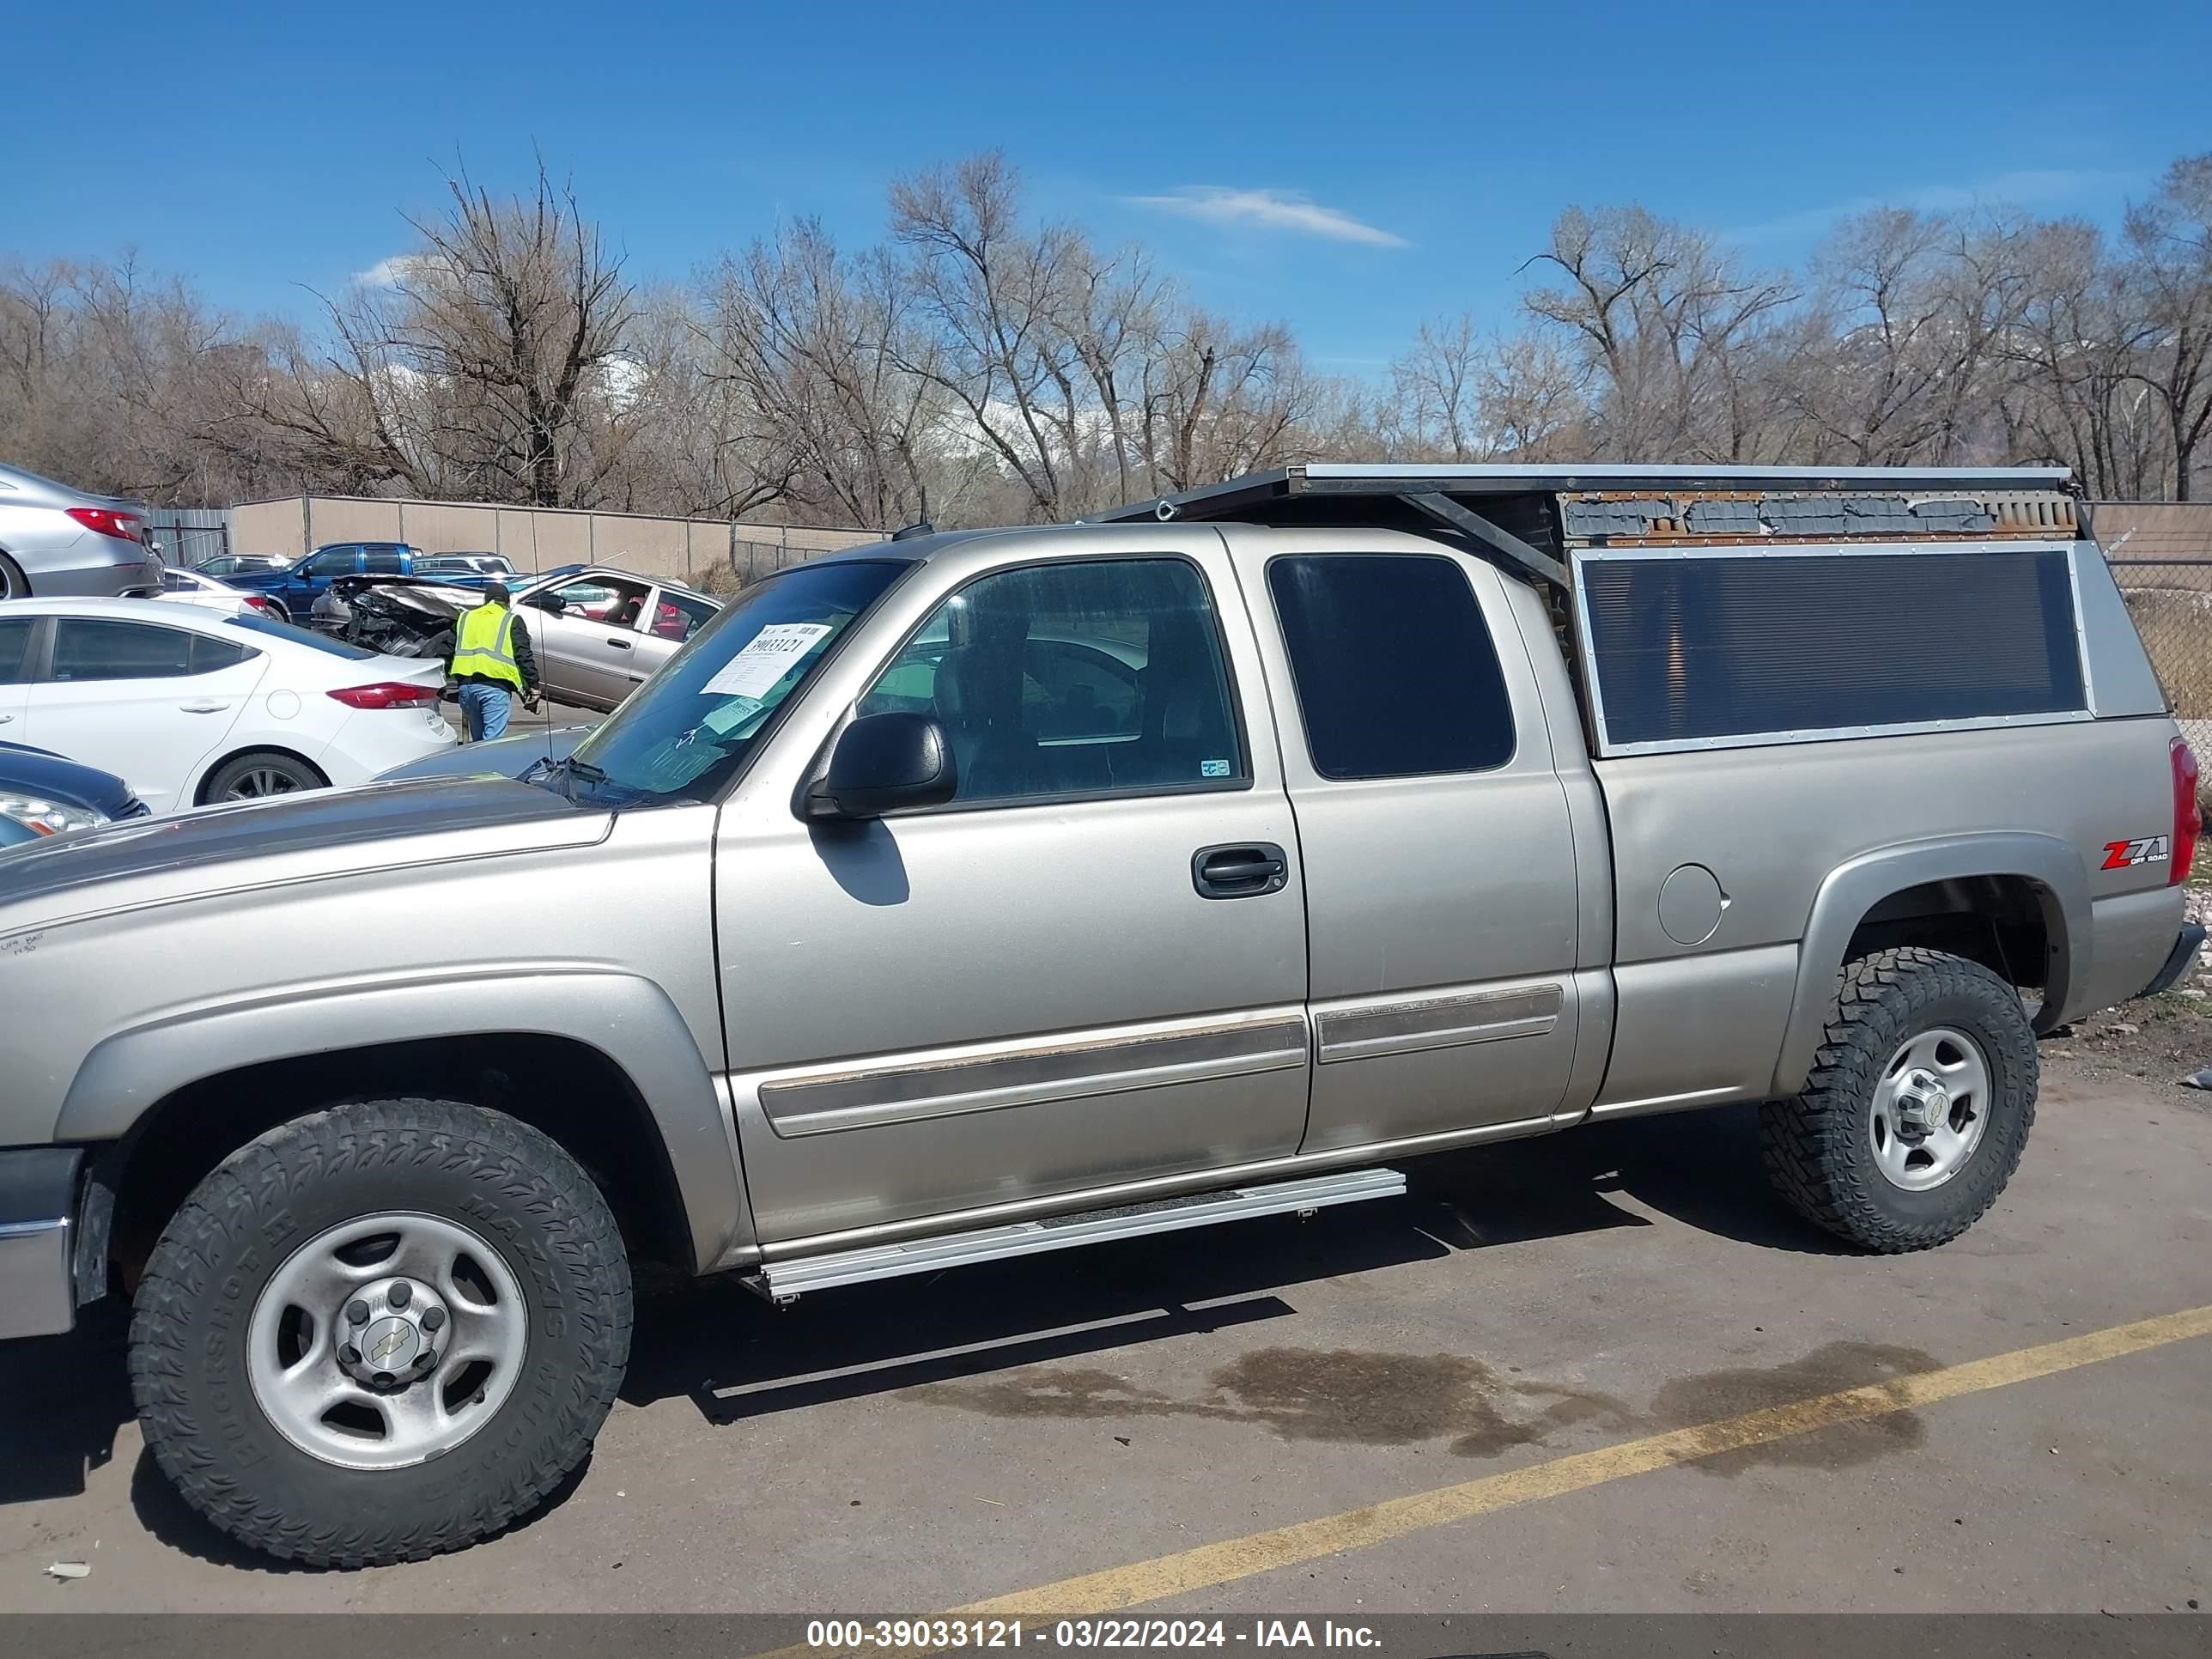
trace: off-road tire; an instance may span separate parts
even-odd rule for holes
[[[354,1568],[425,1558],[480,1541],[532,1511],[584,1462],[625,1373],[632,1327],[631,1279],[616,1221],[597,1186],[560,1146],[538,1131],[496,1112],[443,1100],[395,1099],[342,1105],[277,1127],[232,1155],[202,1182],[162,1232],[137,1294],[128,1357],[132,1388],[149,1447],[185,1502],[227,1534],[255,1550],[313,1566]],[[258,1403],[246,1374],[246,1334],[258,1294],[295,1246],[348,1219],[386,1211],[421,1212],[460,1223],[496,1249],[520,1282],[529,1309],[528,1344],[514,1391],[479,1431],[443,1455],[403,1468],[354,1470],[321,1461],[283,1437]]]
[[[2017,989],[1985,968],[1960,957],[1923,948],[1899,948],[1876,952],[1847,963],[1806,1085],[1794,1099],[1763,1104],[1759,1119],[1765,1169],[1774,1187],[1793,1209],[1818,1227],[1872,1252],[1899,1253],[1934,1248],[1966,1232],[1993,1205],[2018,1165],[2033,1126],[2039,1072],[2034,1037]],[[1923,1191],[1905,1191],[1880,1173],[1869,1140],[1869,1118],[1881,1070],[1903,1042],[1920,1032],[1944,1025],[1966,1032],[1979,1044],[1991,1074],[1987,1122],[1968,1162],[1942,1185]]]

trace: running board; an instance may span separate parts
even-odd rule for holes
[[[1402,1194],[1407,1179],[1395,1170],[1376,1169],[1336,1173],[1222,1192],[1199,1194],[994,1227],[876,1248],[860,1248],[764,1263],[746,1282],[778,1304],[788,1303],[805,1292],[1114,1240],[1131,1238],[1274,1214],[1309,1215],[1323,1207]]]

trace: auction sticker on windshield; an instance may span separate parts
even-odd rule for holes
[[[796,665],[811,647],[833,631],[831,625],[817,623],[773,623],[763,626],[758,635],[710,678],[702,689],[702,693],[760,699]]]

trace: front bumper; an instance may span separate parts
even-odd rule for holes
[[[43,1147],[0,1152],[0,1339],[57,1334],[70,1330],[75,1323],[73,1218],[82,1150],[72,1147]]]
[[[2188,923],[2182,927],[2172,951],[2159,973],[2141,994],[2145,996],[2159,994],[2172,988],[2188,970],[2204,944],[2207,930],[2202,924]]]

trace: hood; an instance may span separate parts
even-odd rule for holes
[[[117,775],[68,759],[48,750],[0,741],[0,790],[14,791],[92,809],[112,819],[122,817],[137,805],[127,782]]]
[[[610,812],[578,806],[561,794],[505,779],[482,776],[371,785],[352,789],[306,792],[111,826],[0,853],[0,935],[109,906],[204,896],[246,886],[345,875],[410,865],[590,845],[604,838],[612,821]]]
[[[573,725],[532,731],[483,742],[459,744],[380,775],[382,781],[443,777],[460,777],[490,775],[520,779],[541,765],[565,759],[596,726],[587,721]]]

